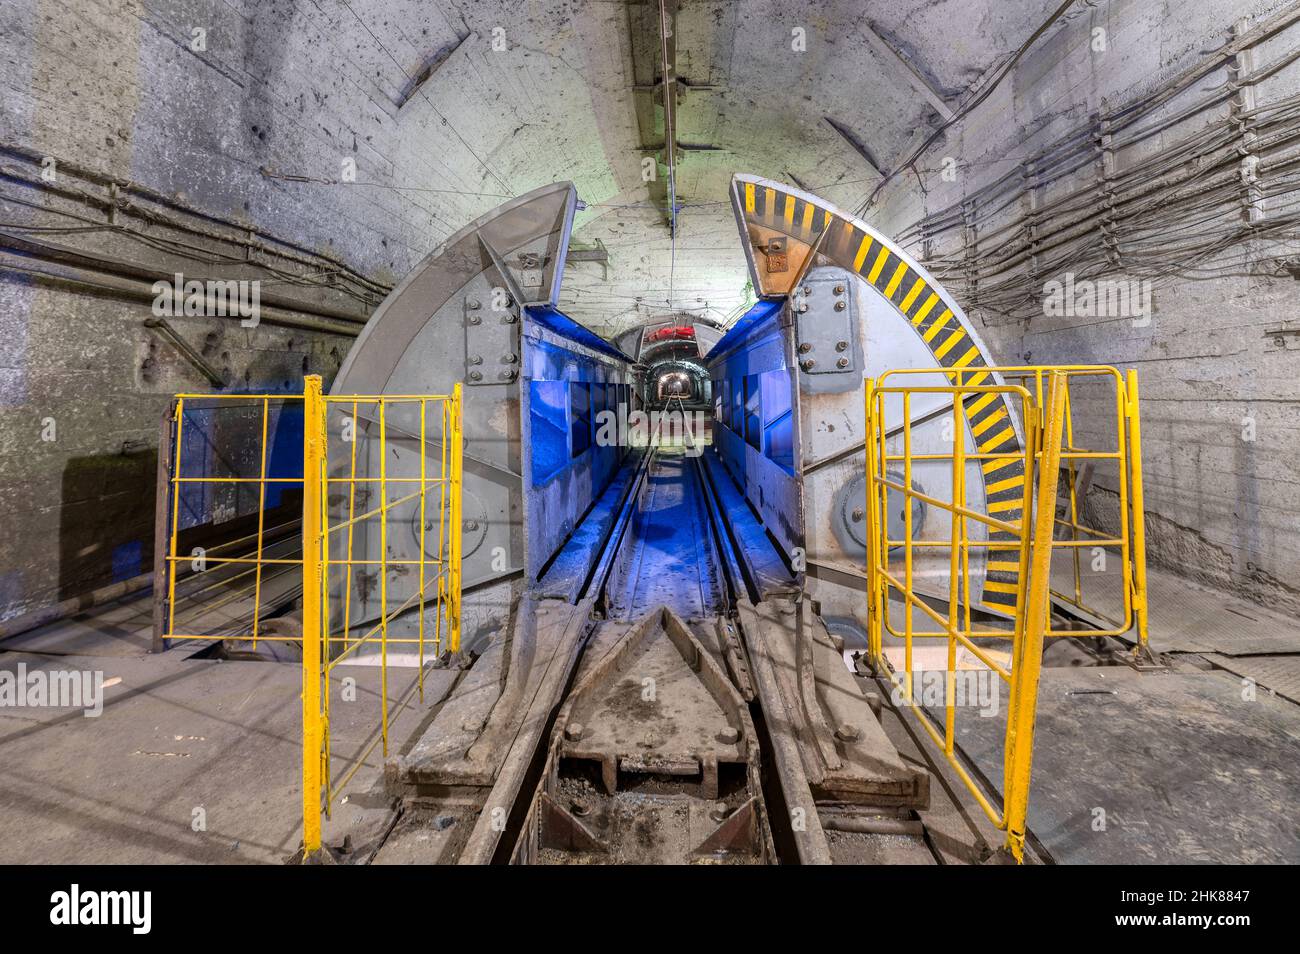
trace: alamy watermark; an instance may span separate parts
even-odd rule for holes
[[[975,708],[981,717],[989,718],[997,716],[1000,710],[1000,699],[1002,680],[998,673],[989,669],[960,670],[950,673],[945,670],[931,670],[913,669],[910,689],[912,700],[918,705],[931,708],[943,708],[946,704],[947,681],[951,676],[953,683],[953,703],[956,708]],[[896,709],[909,703],[906,681],[906,671],[897,673],[897,681],[891,692],[891,701]]]
[[[702,454],[710,416],[708,412],[683,410],[628,411],[626,404],[619,404],[616,409],[602,410],[595,415],[596,432],[595,441],[598,446],[646,446],[652,443],[660,444],[681,442],[686,457],[696,457]]]
[[[147,890],[131,890],[109,891],[83,890],[79,884],[73,883],[67,891],[56,891],[51,895],[50,923],[56,926],[76,926],[80,925],[99,926],[110,925],[129,926],[135,935],[150,934],[152,893]]]
[[[185,280],[183,273],[175,273],[172,282],[156,281],[151,288],[154,298],[151,312],[157,317],[199,316],[204,317],[240,317],[242,327],[256,327],[260,321],[260,280]]]
[[[1137,328],[1150,324],[1153,311],[1152,283],[1148,280],[1122,277],[1101,279],[1077,279],[1073,272],[1066,272],[1063,280],[1052,279],[1043,285],[1043,314],[1048,317],[1094,317],[1129,318]]]
[[[82,709],[84,717],[99,717],[103,710],[104,672],[96,670],[28,670],[26,663],[19,662],[15,671],[0,670],[0,709],[17,708],[59,708]]]

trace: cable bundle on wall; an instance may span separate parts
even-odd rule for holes
[[[1193,280],[1262,271],[1274,273],[1292,257],[1300,216],[1300,93],[1260,106],[1251,106],[1240,94],[1300,60],[1300,45],[1243,75],[1239,68],[1242,54],[1300,22],[1300,3],[1237,38],[1139,99],[1091,118],[962,199],[931,213],[900,233],[900,240],[918,251],[932,272],[990,318],[1024,319],[1041,312],[1041,283],[1069,271],[1079,279],[1117,273],[1130,278]],[[1151,142],[1181,125],[1200,122],[1200,128],[1152,151]],[[1229,63],[1228,80],[1205,93],[1199,83]],[[1122,167],[1118,157],[1139,147],[1149,153]],[[1170,111],[1175,101],[1191,94],[1195,99]]]

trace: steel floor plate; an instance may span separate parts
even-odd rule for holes
[[[1167,570],[1151,567],[1148,571],[1148,586],[1150,646],[1154,652],[1216,652],[1231,656],[1254,654],[1300,652],[1300,621],[1203,585],[1186,580]],[[1084,602],[1110,616],[1122,617],[1122,591],[1120,587],[1119,561],[1111,558],[1104,571],[1094,572],[1086,560],[1082,562],[1080,579]],[[1055,590],[1073,595],[1075,583],[1072,561],[1058,558],[1053,561],[1052,585]]]
[[[1300,863],[1300,707],[1261,691],[1254,700],[1244,700],[1239,679],[1222,672],[1143,674],[1121,667],[1044,669],[1040,689],[1029,811],[1029,828],[1059,863]],[[957,716],[958,745],[991,783],[1001,789],[1005,710],[996,718],[981,718],[975,710],[963,710]]]
[[[1255,684],[1300,705],[1300,655],[1269,655],[1232,657],[1219,654],[1205,654],[1205,658],[1233,674],[1253,680]]]

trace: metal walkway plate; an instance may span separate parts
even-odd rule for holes
[[[1270,655],[1231,657],[1220,654],[1206,654],[1205,658],[1222,668],[1239,676],[1253,680],[1255,684],[1300,705],[1300,655]]]
[[[1155,653],[1176,652],[1221,653],[1228,656],[1300,652],[1300,621],[1209,587],[1186,580],[1165,569],[1149,567],[1148,584],[1150,647]],[[1122,617],[1122,592],[1120,588],[1119,561],[1112,556],[1103,572],[1092,571],[1088,558],[1082,561],[1081,573],[1084,601],[1102,612]],[[1052,584],[1055,590],[1073,595],[1074,572],[1066,559],[1056,559],[1053,564]]]
[[[1300,790],[1300,707],[1261,691],[1253,701],[1243,699],[1239,679],[1225,673],[1141,674],[1123,667],[1044,669],[1040,690],[1028,826],[1059,863],[1159,864],[1178,863],[1300,863],[1300,811],[1294,794]],[[959,714],[957,727],[959,748],[999,790],[1002,782],[1003,718],[979,718],[977,711]]]

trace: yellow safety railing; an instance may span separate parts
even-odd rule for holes
[[[318,421],[323,450],[319,461],[311,460],[313,427],[308,424],[306,472],[322,474],[313,484],[321,489],[319,550],[307,550],[308,571],[323,577],[321,611],[324,626],[319,667],[322,694],[318,702],[320,771],[326,811],[378,744],[385,759],[390,749],[389,664],[394,650],[415,648],[416,679],[396,707],[400,711],[415,693],[423,702],[426,655],[460,651],[461,517],[463,449],[461,384],[449,395],[319,396],[317,412],[309,384],[307,421]],[[376,659],[379,670],[381,723],[375,736],[335,780],[331,765],[330,722],[331,680],[339,666],[355,663],[367,655]],[[363,574],[373,572],[378,606],[358,621],[355,593],[358,570]],[[304,847],[309,852],[319,847],[320,799],[315,799],[315,812],[304,802]],[[309,774],[309,705],[304,698],[304,793],[318,790]],[[416,528],[410,539],[395,539],[395,528],[410,525]],[[347,450],[331,459],[329,437]],[[365,536],[367,557],[356,557],[360,534]],[[377,486],[379,503],[358,503],[358,497],[371,498]],[[437,529],[432,554],[424,537]],[[304,674],[315,671],[304,656]],[[347,496],[331,493],[334,488],[344,488]],[[364,443],[361,439],[363,422],[368,426]],[[363,447],[369,451],[368,460],[359,453]],[[343,598],[331,595],[342,588]]]
[[[1029,391],[1037,408],[1045,407],[1047,375],[1056,371],[1064,380],[1063,442],[1060,458],[1065,493],[1058,499],[1053,548],[1063,560],[1053,559],[1053,602],[1080,610],[1089,620],[1089,629],[1047,627],[1047,638],[1118,636],[1133,633],[1138,655],[1149,656],[1143,493],[1138,383],[1136,372],[1098,365],[1061,365],[1057,366],[1012,366],[972,369],[903,369],[886,372],[878,382],[883,386],[888,379],[904,381],[910,376],[942,374],[955,385],[977,383],[993,372]],[[1113,487],[1118,509],[1107,528],[1086,520],[1081,490],[1102,480]],[[1085,426],[1077,426],[1074,411],[1082,403],[1086,410]],[[1106,572],[1108,554],[1117,557],[1117,572]]]
[[[1005,832],[1007,847],[1018,862],[1023,855],[1039,671],[1049,611],[1049,579],[1066,386],[1062,372],[1048,372],[1046,402],[1040,405],[1028,389],[1016,384],[884,385],[868,379],[865,387],[867,488],[866,493],[869,656],[875,671],[891,683],[900,701],[912,712],[994,825]],[[966,451],[964,425],[966,399],[989,395],[1018,404],[1025,431],[1018,518],[1004,519],[984,512],[969,497],[968,465],[1007,455]],[[962,647],[1010,688],[1004,744],[1003,804],[996,808],[957,756],[955,728],[958,656]],[[978,550],[1013,558],[1019,569],[1013,622],[1008,630],[981,624],[972,618],[973,590],[970,553]],[[914,690],[913,641],[921,637],[946,640],[943,732],[936,727]],[[943,396],[951,404],[951,449],[941,453],[913,453],[912,397],[923,394]],[[923,597],[913,571],[916,551],[924,546],[926,554],[947,551],[947,600]],[[917,501],[948,514],[948,538],[913,540],[913,505]],[[929,467],[950,466],[951,499],[919,490],[913,479],[913,466],[923,460]],[[903,539],[891,540],[886,517],[891,493],[902,496]],[[885,632],[903,639],[903,674],[895,673],[884,651]],[[889,621],[891,594],[902,598],[903,627],[899,633]],[[987,646],[988,641],[1011,639],[1011,653],[1004,663]],[[901,404],[901,428],[891,428],[887,413],[891,402]],[[918,631],[913,623],[917,610],[938,628]],[[895,570],[889,554],[901,546],[902,575]],[[890,476],[890,465],[902,465],[902,481]],[[901,430],[893,450],[887,434]]]
[[[308,855],[321,847],[321,817],[378,745],[387,757],[391,721],[417,694],[422,701],[426,661],[446,651],[459,652],[461,629],[461,500],[463,465],[462,397],[459,383],[449,395],[323,395],[319,376],[307,376],[302,395],[176,395],[169,509],[167,640],[227,640],[256,647],[260,641],[302,645],[302,712],[303,846]],[[179,553],[180,503],[186,487],[200,483],[256,490],[257,533],[241,541],[248,551],[237,556]],[[380,716],[376,728],[336,773],[332,764],[330,705],[340,666],[371,666],[377,673]],[[224,439],[241,446],[223,448],[229,473],[193,473],[184,456],[186,416],[194,407],[260,407],[260,442],[236,431]],[[302,477],[268,475],[270,424],[273,412],[302,402]],[[301,534],[267,543],[265,522],[268,484],[302,488]],[[389,668],[396,653],[415,671],[411,687],[390,703]],[[269,624],[263,614],[281,610],[301,596],[301,627]],[[237,472],[255,458],[259,462],[256,476]],[[178,626],[178,605],[187,618],[194,626]],[[213,573],[213,582],[196,579]],[[297,585],[286,586],[289,573]]]
[[[300,595],[301,542],[296,535],[286,538],[267,526],[267,487],[284,492],[302,488],[301,474],[270,476],[272,420],[279,428],[303,402],[303,395],[269,394],[218,395],[177,394],[173,403],[170,472],[168,483],[167,583],[164,639],[171,641],[229,639],[249,640],[255,650],[259,641],[299,641],[297,636],[268,636],[262,630],[268,606],[274,612],[297,599]],[[256,532],[181,554],[182,500],[191,490],[194,522],[220,525],[244,512],[256,515]],[[273,582],[277,589],[274,598],[265,592]],[[256,475],[245,472],[256,460]],[[197,445],[187,454],[187,440]]]

